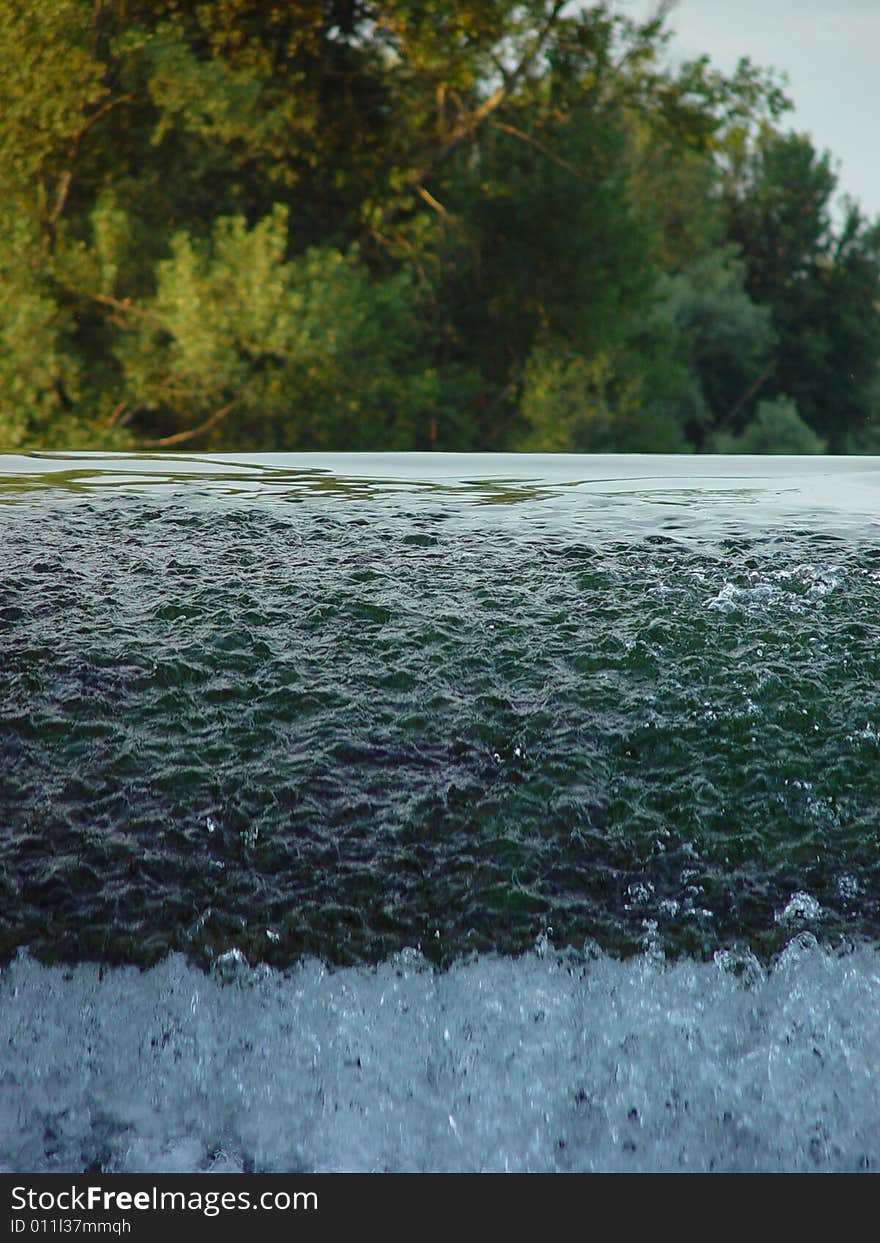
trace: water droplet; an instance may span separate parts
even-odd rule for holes
[[[791,895],[785,907],[774,912],[774,920],[780,924],[791,924],[796,922],[816,920],[822,915],[822,909],[820,903],[811,895],[805,892],[800,891]]]

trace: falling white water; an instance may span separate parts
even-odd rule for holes
[[[411,950],[379,967],[329,970],[314,959],[287,973],[248,968],[239,957],[209,977],[174,956],[152,970],[44,967],[23,956],[0,974],[0,1169],[10,1171],[315,1171],[856,1170],[880,1168],[880,957],[871,946],[833,955],[802,932],[768,973],[748,956],[721,953],[713,963],[567,958],[546,949],[515,960],[486,956],[440,974]]]

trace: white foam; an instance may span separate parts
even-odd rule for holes
[[[728,613],[736,610],[758,615],[768,610],[780,608],[792,613],[807,613],[815,609],[818,602],[838,587],[839,566],[821,567],[806,564],[790,569],[780,569],[763,576],[759,571],[750,571],[744,584],[739,585],[726,581],[714,596],[705,601],[706,609]]]
[[[314,960],[284,974],[228,962],[218,976],[205,976],[175,956],[153,969],[45,968],[23,956],[0,974],[0,1164],[5,1171],[74,1171],[98,1163],[107,1171],[636,1170],[853,1170],[880,1166],[880,956],[869,946],[836,956],[802,932],[768,974],[749,955],[719,954],[714,963],[564,958],[547,948],[517,960],[486,957],[437,974],[414,951],[380,967],[331,971]]]
[[[792,894],[784,907],[774,913],[775,923],[794,924],[801,922],[814,922],[822,916],[822,907],[816,898],[805,892],[799,891]]]

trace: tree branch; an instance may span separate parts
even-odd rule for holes
[[[380,245],[393,252],[394,246],[400,246],[410,258],[418,276],[420,286],[424,289],[430,289],[430,284],[418,251],[402,236],[398,234],[394,238],[390,238],[376,229],[371,229],[370,234]]]
[[[135,97],[131,94],[126,94],[109,101],[103,105],[88,117],[76,136],[78,139],[83,134],[105,115],[118,106],[124,103],[131,102]]]
[[[159,448],[184,443],[204,433],[214,426],[231,411],[236,402],[232,401],[216,411],[203,423],[192,429],[169,436],[153,440],[149,440],[141,442],[144,447],[153,448]]]
[[[513,71],[504,75],[503,83],[478,106],[465,116],[450,130],[437,148],[408,173],[404,181],[404,188],[418,194],[418,189],[428,178],[430,173],[443,164],[464,140],[472,136],[501,106],[519,82],[529,71],[541,53],[549,36],[568,0],[555,0],[529,51],[525,53],[519,63]],[[386,221],[399,213],[399,207],[388,213]]]
[[[490,128],[507,133],[519,139],[528,145],[533,147],[550,160],[579,178],[583,178],[583,173],[574,165],[556,154],[538,140],[513,126],[500,122],[493,122]]]
[[[119,104],[131,101],[134,97],[128,93],[104,104],[88,117],[80,128],[71,135],[68,156],[68,168],[60,175],[54,206],[49,216],[43,232],[44,248],[48,251],[52,244],[56,226],[65,208],[73,179],[73,173],[79,154],[80,143],[84,134],[102,117]]]
[[[120,424],[120,421],[125,413],[127,408],[127,404],[124,398],[114,409],[111,413],[107,421],[106,426],[109,430]]]
[[[120,300],[104,294],[92,294],[92,298],[99,303],[110,307],[118,312],[157,323],[162,323],[161,317],[154,313],[132,305],[130,299]]]
[[[59,180],[55,204],[49,216],[48,223],[48,235],[51,242],[55,227],[65,207],[73,177],[72,167],[64,171]],[[71,164],[75,160],[76,156],[75,146],[71,152]]]
[[[736,402],[721,421],[721,425],[729,425],[740,411],[751,399],[755,397],[769,377],[774,363],[770,362],[764,367],[755,380]]]
[[[443,219],[448,222],[451,222],[452,218],[449,213],[438,200],[431,195],[423,186],[420,185],[415,188],[415,192]]]

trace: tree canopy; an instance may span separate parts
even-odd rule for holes
[[[836,210],[832,157],[782,127],[788,102],[776,76],[745,62],[725,77],[705,58],[670,69],[666,8],[639,25],[605,6],[531,0],[6,0],[0,20],[0,449],[172,447],[203,449],[469,449],[868,452],[880,446],[880,229],[851,202]]]

